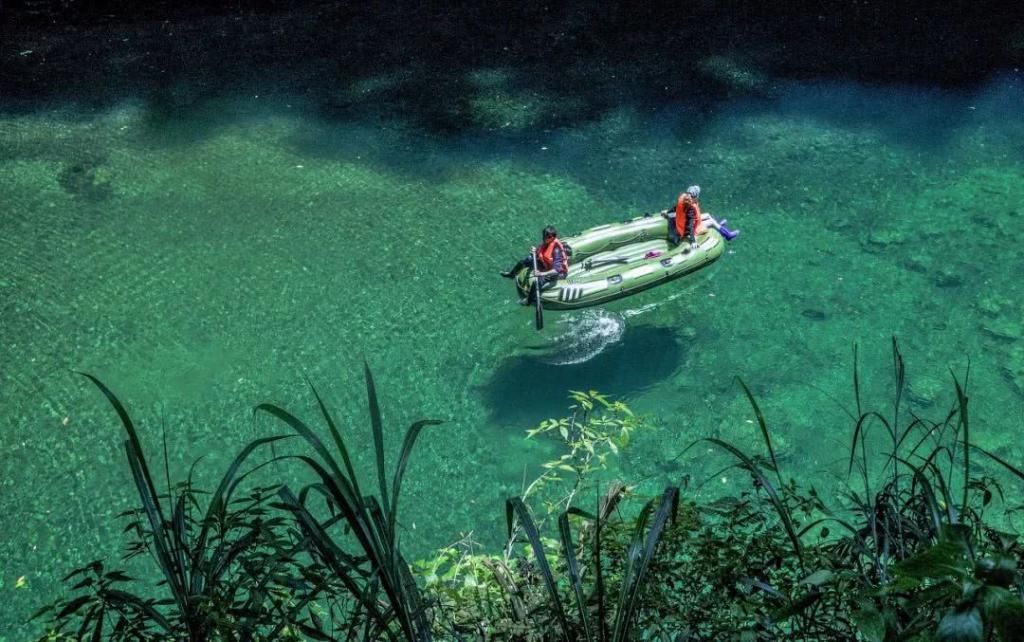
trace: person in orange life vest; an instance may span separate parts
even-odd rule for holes
[[[564,245],[557,237],[556,227],[546,226],[542,232],[542,243],[540,247],[531,248],[531,254],[520,260],[510,270],[502,272],[501,276],[512,279],[522,267],[533,267],[533,254],[536,253],[537,261],[537,269],[536,276],[541,279],[542,286],[546,285],[566,276],[568,272],[569,260],[568,253]]]
[[[674,216],[669,216],[669,240],[675,246],[684,239],[694,246],[696,236],[701,230],[701,214],[699,202],[700,192],[700,186],[694,185],[689,187],[686,191],[680,194],[674,207],[668,210],[674,209]]]

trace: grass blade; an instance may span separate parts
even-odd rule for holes
[[[929,481],[921,469],[918,468],[908,461],[898,457],[898,460],[913,471],[915,481],[921,484],[923,495],[928,508],[931,519],[932,525],[936,534],[941,533],[942,521],[942,514],[933,489]]]
[[[349,556],[343,553],[304,506],[299,502],[286,486],[278,493],[287,509],[292,512],[309,541],[316,554],[332,571],[354,598],[358,599],[360,604],[375,621],[379,623],[383,630],[389,629],[389,619],[385,618],[378,607],[378,603],[375,597],[376,591],[371,595],[365,594],[350,572],[359,574],[359,570],[348,563]]]
[[[892,433],[892,429],[887,419],[874,410],[860,415],[855,427],[851,444],[848,474],[852,473],[853,462],[856,454],[856,448],[859,442],[862,447],[862,456],[865,451],[863,442],[866,437],[866,423],[868,419],[876,419],[886,428],[887,432]],[[864,473],[866,476],[867,472],[865,469]]]
[[[853,381],[857,416],[863,416],[862,408],[859,377],[858,356],[858,346],[855,342],[853,349]]]
[[[641,555],[634,558],[631,545],[630,563],[623,581],[624,587],[628,587],[625,602],[619,602],[616,617],[616,629],[613,641],[618,642],[630,639],[630,628],[646,578],[646,574],[665,526],[670,518],[674,521],[678,510],[679,489],[675,487],[667,487],[663,493],[662,498],[644,542]],[[643,520],[637,524],[633,542],[638,545],[642,534],[642,524],[647,520]],[[649,514],[653,499],[642,512]]]
[[[345,492],[347,500],[355,505],[359,505],[361,496],[355,492],[355,483],[346,476],[337,465],[337,463],[318,436],[302,421],[284,409],[273,404],[264,403],[256,406],[253,413],[262,411],[279,419],[288,425],[308,443],[321,458],[332,474],[327,476],[338,480],[340,486]]]
[[[793,545],[802,567],[803,563],[803,549],[788,509],[769,480],[764,475],[753,461],[741,451],[725,441],[715,438],[706,438],[700,441],[706,441],[716,445],[732,454],[741,461],[744,469],[751,473],[767,493],[772,504],[780,518],[784,528]]]
[[[968,493],[970,485],[970,450],[969,429],[968,398],[955,374],[953,376],[959,409],[959,425],[963,431],[964,482],[963,489],[963,496],[961,514],[966,514],[968,501]]]
[[[593,560],[595,572],[595,593],[598,606],[598,630],[600,642],[608,642],[608,635],[606,601],[603,566],[601,556],[602,531],[603,521],[602,513],[600,509],[595,517],[595,535],[593,551]]]
[[[354,491],[357,496],[363,496],[359,488],[358,480],[347,449],[334,420],[317,390],[313,384],[307,378],[307,382],[311,389],[330,432],[335,445],[339,452]]]
[[[385,514],[390,514],[390,504],[385,473],[385,469],[382,420],[373,377],[368,365],[364,361],[364,370],[373,438],[378,480],[381,500]]]
[[[776,473],[780,486],[783,485],[783,482],[769,434],[764,417],[752,393],[745,383],[741,379],[737,377],[737,381],[745,393],[755,413],[756,418],[771,459],[772,465]]]
[[[1014,466],[998,456],[976,445],[971,446],[1003,466],[1010,472],[1022,480],[1024,480],[1024,471]]]
[[[575,549],[572,538],[572,534],[569,522],[570,511],[565,511],[559,517],[558,521],[560,536],[570,582],[575,598],[580,620],[584,629],[585,638],[588,642],[592,640],[592,635],[586,613],[585,602]]]
[[[397,515],[397,510],[402,482],[412,450],[422,429],[428,426],[442,424],[440,420],[422,420],[414,423],[406,432],[394,473],[392,485],[392,494],[391,511],[388,515],[388,533],[393,546],[395,539],[395,530]]]
[[[537,528],[526,506],[519,496],[506,500],[507,535],[510,539],[508,546],[512,545],[511,538],[514,524],[516,517],[527,536],[546,587],[550,596],[553,609],[562,629],[564,639],[573,640],[566,615],[563,608],[554,579],[543,548]]]
[[[272,443],[290,436],[274,436],[255,440],[246,445],[237,455],[222,477],[218,486],[211,497],[193,549],[193,555],[192,562],[193,568],[199,568],[203,557],[211,526],[215,523],[215,515],[225,508],[230,501],[230,497],[235,487],[237,471],[252,452],[262,445]],[[195,572],[192,577],[190,590],[194,594],[200,593],[203,589],[203,575]],[[191,471],[189,477],[191,479]]]
[[[117,413],[126,431],[135,451],[141,454],[143,450],[133,423],[124,407],[115,394],[95,377],[87,373],[77,372],[87,378],[95,384],[106,397]],[[155,505],[160,513],[158,495],[147,465],[143,465],[142,471],[146,485]]]
[[[186,561],[186,554],[188,551],[188,541],[186,521],[185,519],[186,499],[185,493],[178,496],[172,520],[172,533],[171,543],[173,548],[178,569],[182,577],[182,585],[184,589],[188,585],[188,581],[189,567]]]

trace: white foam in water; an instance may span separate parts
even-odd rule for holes
[[[683,292],[677,292],[659,301],[654,302],[635,308],[626,310],[622,313],[625,318],[635,317],[655,309],[667,303],[675,300],[689,292],[685,291]]]
[[[559,318],[558,324],[563,331],[549,339],[550,353],[542,359],[551,365],[569,365],[583,363],[595,357],[607,348],[620,340],[625,330],[625,317],[603,309],[585,310],[576,314],[566,314]]]
[[[707,275],[698,275],[700,276],[688,278],[682,284],[670,286],[676,290],[673,293],[661,299],[638,307],[625,310],[622,314],[624,318],[631,318],[654,310],[681,297],[689,295],[695,291],[698,287],[710,281],[712,277]]]

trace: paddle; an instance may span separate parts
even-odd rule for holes
[[[543,329],[543,310],[541,298],[541,286],[540,279],[537,275],[537,263],[536,250],[531,254],[533,262],[533,270],[535,281],[534,289],[535,301],[535,326],[538,331]]]

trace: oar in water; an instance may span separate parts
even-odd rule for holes
[[[534,283],[535,309],[535,326],[538,331],[543,329],[543,311],[541,297],[541,284],[540,279],[537,275],[537,263],[536,250],[532,254],[533,265]]]

